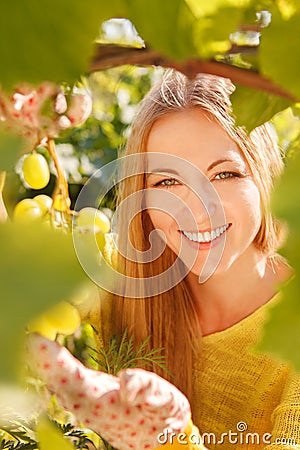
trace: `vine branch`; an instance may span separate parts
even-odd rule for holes
[[[57,194],[61,194],[65,202],[66,202],[67,208],[69,210],[68,202],[69,198],[68,183],[59,160],[56,152],[54,140],[53,139],[49,139],[47,143],[47,148],[52,159],[57,172],[57,176],[56,187],[53,196],[54,198]]]
[[[170,60],[158,52],[148,48],[141,48],[127,47],[111,44],[97,44],[96,51],[90,67],[91,72],[110,68],[127,64],[144,66],[151,65],[174,68],[182,72],[190,78],[193,78],[196,74],[201,72],[229,78],[235,83],[239,84],[285,98],[293,102],[298,100],[283,88],[257,72],[253,70],[237,67],[224,62],[219,62],[212,60],[201,60],[192,59],[181,63]],[[237,47],[234,52],[237,52]]]

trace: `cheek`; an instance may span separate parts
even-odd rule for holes
[[[161,230],[165,232],[173,225],[175,224],[174,219],[171,218],[170,215],[162,211],[160,211],[153,209],[151,209],[147,211],[150,218],[155,229],[157,229]]]
[[[175,220],[168,214],[164,212],[153,209],[154,210],[148,210],[148,214],[153,225],[154,229],[160,231],[159,236],[160,234],[160,239],[153,241],[160,246],[161,239],[163,241],[165,245],[172,249],[175,254],[179,253],[178,252],[178,245],[180,245],[180,240],[178,243],[178,238],[180,238],[177,232],[178,228]]]
[[[166,190],[157,190],[148,190],[146,194],[145,201],[145,207],[155,229],[159,229],[165,232],[167,229],[176,227],[178,212],[180,209],[182,203],[181,198]]]
[[[244,226],[247,226],[251,228],[259,228],[261,224],[262,218],[262,212],[260,194],[258,189],[255,184],[251,181],[240,193],[240,208],[242,212],[242,219],[244,223]]]

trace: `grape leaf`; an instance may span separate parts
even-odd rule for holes
[[[300,43],[300,36],[299,32],[300,24],[300,13],[296,14],[288,20],[283,20],[278,13],[274,13],[271,24],[262,31],[261,42],[259,52],[259,61],[261,70],[263,74],[284,87],[298,99],[300,98],[300,86],[299,82],[300,74],[300,55],[299,51]]]
[[[36,429],[39,443],[39,450],[74,450],[72,443],[65,438],[60,430],[46,418],[42,417],[38,424]]]
[[[97,37],[101,23],[105,19],[116,14],[120,1],[114,0],[104,5],[100,0],[88,0],[84,1],[78,0],[41,0],[17,1],[13,0],[0,3],[0,27],[1,31],[0,50],[1,69],[0,82],[4,88],[9,89],[23,81],[36,84],[46,80],[71,83],[77,80],[88,68],[93,52],[93,40]]]
[[[20,137],[8,132],[0,127],[0,171],[9,171],[13,169],[13,167],[25,146],[24,140]]]
[[[272,208],[276,216],[287,221],[291,232],[297,232],[300,228],[300,190],[296,188],[299,182],[300,164],[300,133],[293,142],[291,142],[287,150],[286,168],[279,182],[276,186],[275,190],[272,196]],[[293,243],[290,237],[286,242],[286,247]],[[293,256],[293,244],[290,249],[292,252],[291,256]],[[297,257],[295,263],[298,259],[300,266],[300,254],[299,259]]]
[[[251,0],[212,0],[208,2],[199,2],[199,0],[185,0],[193,12],[197,17],[202,17],[206,15],[210,15],[216,13],[218,9],[234,7],[236,9],[245,7],[251,4]]]
[[[283,288],[281,294],[283,297],[280,302],[273,306],[270,312],[270,318],[264,326],[264,331],[263,338],[255,350],[266,352],[274,356],[290,363],[298,371],[300,371],[300,356],[297,350],[300,345],[300,304],[299,300],[300,286],[299,275],[293,279],[288,285]],[[300,239],[296,244],[299,252]]]
[[[197,45],[198,54],[203,58],[208,58],[213,57],[217,54],[224,53],[230,49],[231,45],[230,39],[230,34],[238,29],[239,26],[242,21],[243,14],[243,10],[239,8],[222,7],[214,12],[215,13],[199,19],[195,25],[195,41]]]
[[[300,138],[292,144],[296,147],[298,142],[298,150],[288,162],[288,165],[284,174],[274,193],[272,204],[276,216],[288,221],[289,227],[289,234],[288,239],[284,248],[284,252],[295,271],[296,276],[286,285],[282,288],[282,300],[271,309],[270,318],[265,326],[263,340],[258,346],[258,350],[266,351],[270,353],[274,354],[291,363],[296,370],[300,370],[300,356],[296,349],[300,346],[300,281],[299,277],[300,271],[300,190],[295,188],[299,182],[300,160]]]
[[[134,24],[139,34],[151,48],[155,48],[168,56],[180,59],[191,57],[196,55],[196,48],[194,44],[193,32],[196,19],[184,0],[152,0],[151,2],[136,0],[126,0],[128,12],[128,17]]]
[[[240,85],[236,85],[236,90],[231,96],[232,107],[236,120],[236,125],[245,126],[249,132],[256,127],[270,120],[274,115],[290,106],[292,102],[288,100],[269,93],[256,90],[252,88]]]
[[[19,361],[17,356],[25,327],[29,320],[41,313],[60,300],[69,299],[75,290],[85,277],[76,257],[73,247],[71,238],[58,231],[43,229],[42,225],[19,225],[8,223],[0,225],[0,245],[1,249],[0,268],[0,283],[1,287],[0,306],[0,379],[12,379],[16,374]]]

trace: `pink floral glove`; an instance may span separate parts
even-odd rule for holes
[[[69,353],[67,349],[37,334],[30,334],[29,339],[29,351],[38,375],[46,382],[50,390],[54,392],[64,408],[74,413],[76,417],[88,427],[99,434],[118,450],[145,449],[158,448],[158,434],[167,430],[177,432],[184,431],[191,418],[189,402],[183,394],[170,383],[153,373],[140,369],[127,369],[120,372],[117,377],[89,369],[84,366]]]
[[[10,95],[0,89],[0,122],[9,129],[27,138],[31,147],[39,142],[43,144],[42,139],[56,137],[60,131],[84,123],[92,112],[92,99],[88,93],[74,90],[70,95],[66,95],[59,86],[49,81],[45,81],[41,85],[36,87],[25,83],[17,87],[14,92]]]

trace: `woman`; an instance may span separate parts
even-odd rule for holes
[[[294,438],[300,445],[300,381],[291,374],[287,365],[268,355],[253,353],[252,347],[261,339],[263,325],[269,308],[278,300],[277,289],[291,274],[290,268],[276,252],[282,240],[282,229],[272,216],[269,209],[270,194],[274,181],[282,173],[283,163],[272,129],[268,124],[258,127],[248,136],[244,130],[234,127],[229,96],[234,89],[230,81],[209,75],[200,75],[193,81],[174,71],[169,71],[145,98],[133,125],[125,155],[151,153],[146,174],[129,177],[124,183],[119,204],[135,191],[146,189],[141,208],[142,212],[134,217],[127,237],[126,216],[120,217],[119,241],[145,252],[149,250],[149,234],[155,228],[164,233],[165,251],[152,262],[141,264],[128,260],[122,261],[123,271],[129,276],[146,278],[165,272],[176,259],[182,247],[198,254],[183,280],[174,270],[175,284],[169,291],[137,300],[124,297],[115,298],[113,314],[116,332],[121,333],[127,327],[134,336],[137,342],[151,334],[152,348],[164,347],[168,368],[174,377],[163,374],[186,394],[191,402],[194,421],[202,433],[212,433],[209,449],[229,442],[221,439],[222,433],[245,431],[238,428],[241,421],[248,432],[259,434],[258,449],[277,439]],[[186,161],[185,166],[192,165],[205,175],[217,193],[225,215],[225,222],[215,221],[215,227],[210,226],[218,209],[214,200],[203,201],[189,185],[189,168],[174,164],[174,158]],[[222,245],[220,261],[202,283],[199,279],[209,253],[215,250]],[[182,206],[178,214],[182,219],[180,224],[159,198],[167,193],[181,200]],[[190,211],[195,221],[194,227],[184,226],[185,209]],[[245,442],[230,442],[237,448],[248,448]],[[267,433],[273,434],[270,442],[263,442],[262,436]],[[161,165],[159,161],[165,162],[165,154],[169,155],[169,165]],[[183,270],[190,262],[183,258]],[[124,215],[129,214],[127,209],[123,207]],[[205,232],[210,235],[205,243]],[[147,211],[147,202],[152,205]]]
[[[254,352],[253,348],[260,338],[269,309],[279,300],[278,287],[292,275],[289,266],[276,252],[282,240],[282,230],[269,211],[269,200],[274,181],[282,173],[283,165],[272,128],[267,124],[255,129],[249,136],[243,129],[235,127],[231,112],[230,98],[233,88],[231,81],[209,75],[199,75],[192,81],[176,71],[168,71],[159,84],[154,87],[144,100],[133,125],[127,146],[119,204],[118,240],[120,253],[119,266],[126,277],[122,295],[115,295],[112,302],[109,333],[122,334],[127,328],[137,343],[151,335],[149,346],[153,348],[163,347],[169,373],[153,370],[168,379],[187,396],[192,406],[192,417],[200,432],[207,448],[272,448],[276,449],[297,448],[300,443],[300,382],[288,365],[269,355]],[[148,377],[136,378],[135,393]],[[161,385],[151,398],[169,388]],[[160,435],[157,441],[162,444],[170,440]],[[121,426],[117,431],[121,437],[127,431]],[[135,433],[144,432],[137,421]],[[162,413],[162,409],[156,407],[154,416]],[[76,414],[75,406],[70,398],[69,404]],[[127,441],[127,449],[136,444]],[[188,433],[193,433],[189,424]]]

